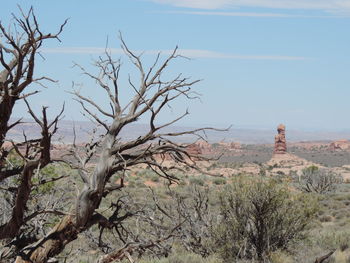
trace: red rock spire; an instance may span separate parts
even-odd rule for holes
[[[281,124],[277,127],[278,134],[275,137],[275,143],[274,150],[274,154],[285,154],[287,150],[285,134],[285,125]]]

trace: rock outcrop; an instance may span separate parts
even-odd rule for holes
[[[331,151],[336,151],[341,150],[339,151],[345,150],[349,150],[350,148],[350,141],[346,140],[337,140],[339,141],[335,141],[331,143],[329,147]]]
[[[211,144],[204,140],[200,140],[195,143],[195,144],[199,147],[201,154],[211,154],[213,151]]]
[[[274,154],[285,154],[287,151],[286,139],[285,134],[285,125],[281,124],[277,127],[278,134],[275,137],[275,143],[274,150]]]
[[[199,145],[194,143],[195,144],[191,144],[187,146],[186,147],[186,152],[191,155],[201,155],[202,153],[202,151]]]

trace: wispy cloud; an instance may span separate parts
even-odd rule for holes
[[[181,7],[204,9],[217,9],[230,8],[249,7],[253,7],[277,9],[300,9],[309,10],[309,9],[335,12],[346,13],[350,12],[350,0],[148,0],[150,1],[162,4],[166,4],[174,6]]]
[[[247,12],[227,12],[207,11],[166,11],[161,13],[176,14],[194,15],[213,16],[222,16],[243,17],[250,17],[271,18],[330,18],[331,16],[321,16],[301,15],[295,14],[273,13],[269,13]]]
[[[227,7],[231,5],[231,0],[150,0],[157,3],[165,4],[169,4],[174,6],[183,7],[193,8],[210,9],[216,9],[223,8]]]
[[[190,49],[181,49],[180,51],[179,49],[179,54],[191,58],[196,58],[217,59],[228,59],[249,60],[303,60],[307,59],[306,57],[292,56],[269,55],[252,55],[238,54],[224,53],[213,51],[208,50]],[[170,50],[166,50],[163,54],[170,54],[171,52]]]
[[[283,60],[290,61],[305,60],[309,58],[299,56],[270,55],[253,55],[237,54],[225,53],[207,50],[193,49],[179,49],[177,53],[188,58],[201,59],[225,59],[248,60]],[[68,54],[102,54],[105,50],[105,48],[93,47],[63,47],[61,48],[48,48],[42,49],[42,53]],[[132,50],[136,54],[153,55],[159,53],[159,52],[164,55],[170,55],[174,50],[159,50],[161,51],[153,50],[140,51],[138,50]],[[111,53],[116,54],[123,54],[123,49],[115,49],[111,48],[113,49],[108,49]]]

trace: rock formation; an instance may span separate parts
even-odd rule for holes
[[[186,147],[186,152],[191,155],[200,155],[202,154],[202,150],[201,150],[200,146],[194,143],[195,144],[191,144],[187,146]]]
[[[329,147],[331,151],[336,151],[341,150],[339,151],[349,150],[350,148],[350,141],[346,140],[337,140],[339,141],[335,141],[331,143]]]
[[[282,124],[280,124],[277,128],[278,133],[275,137],[275,143],[274,150],[274,154],[285,154],[287,150],[285,134],[285,126]]]
[[[229,145],[229,149],[234,150],[240,150],[241,148],[241,144],[237,142],[231,142]]]
[[[200,154],[211,154],[213,152],[212,145],[207,142],[208,141],[202,140],[200,140],[195,143],[199,148],[200,150]]]

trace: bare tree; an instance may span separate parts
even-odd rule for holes
[[[122,61],[113,59],[111,54],[107,49],[104,56],[99,57],[95,64],[99,72],[94,74],[77,65],[85,75],[92,79],[96,85],[107,94],[109,110],[103,105],[99,105],[92,99],[77,91],[73,92],[76,100],[81,104],[86,116],[103,127],[105,133],[96,140],[87,145],[84,152],[72,149],[72,154],[76,160],[71,166],[79,170],[83,186],[77,198],[75,208],[71,210],[73,215],[65,216],[48,234],[36,243],[25,247],[17,258],[16,262],[45,262],[51,257],[60,253],[66,245],[77,238],[78,234],[89,229],[92,225],[97,224],[111,228],[120,223],[120,218],[111,216],[107,217],[95,211],[100,207],[102,199],[115,190],[123,188],[125,172],[136,165],[146,165],[160,176],[165,178],[171,183],[177,180],[169,171],[183,167],[198,168],[195,162],[205,158],[188,152],[183,144],[176,143],[172,138],[184,135],[195,135],[202,138],[202,134],[207,128],[202,128],[180,132],[163,132],[165,128],[180,120],[188,114],[187,110],[177,117],[164,124],[157,124],[157,117],[171,102],[181,97],[192,100],[198,96],[190,88],[199,81],[192,80],[179,74],[171,80],[164,80],[163,75],[172,61],[180,57],[177,52],[177,47],[164,61],[159,53],[151,67],[145,68],[141,55],[137,55],[127,47],[124,40],[120,37],[122,47],[126,55],[139,73],[139,82],[135,83],[129,75],[128,81],[129,87],[135,93],[125,105],[120,100],[120,90],[119,75]],[[142,136],[130,141],[123,141],[120,137],[120,131],[126,126],[144,116],[148,117],[149,127]],[[93,158],[98,159],[97,163],[92,172],[88,168],[89,164]],[[114,174],[119,174],[120,178],[119,183],[113,183],[110,179]],[[175,165],[165,165],[164,159],[170,159],[174,161]],[[165,237],[152,241],[153,245],[167,237]],[[146,247],[150,244],[145,242],[137,246]],[[101,262],[110,262],[105,260]]]
[[[24,93],[25,89],[34,82],[39,83],[43,80],[53,81],[47,77],[34,78],[35,59],[43,42],[49,39],[58,39],[67,21],[62,24],[58,32],[55,34],[50,33],[46,34],[41,31],[32,7],[27,14],[22,12],[22,17],[13,16],[14,26],[6,29],[4,25],[0,22],[0,34],[1,38],[0,45],[0,63],[4,69],[0,73],[0,90],[1,94],[0,105],[0,147],[2,147],[8,131],[20,122],[20,121],[9,124],[10,119],[14,105],[19,100],[24,99],[38,92],[34,91],[29,93]],[[1,150],[0,160],[3,161],[8,151]],[[7,174],[1,174],[1,179],[5,178]]]
[[[202,188],[198,186],[191,186],[185,194],[172,191],[171,194],[176,204],[172,205],[176,208],[177,217],[183,218],[184,222],[178,230],[177,228],[178,238],[186,249],[202,256],[203,257],[207,257],[213,253],[213,243],[212,245],[214,226],[217,224],[219,211],[210,206],[209,192],[210,193],[209,188]]]
[[[20,8],[21,16],[13,15],[14,24],[7,28],[0,22],[0,62],[3,69],[0,71],[0,182],[2,186],[6,186],[8,179],[16,177],[18,182],[15,186],[9,187],[2,187],[1,191],[5,191],[12,196],[11,205],[11,214],[4,223],[0,225],[0,239],[12,239],[19,236],[21,228],[25,223],[35,217],[33,213],[31,216],[26,215],[27,203],[31,193],[32,187],[32,177],[39,172],[39,170],[47,165],[51,162],[50,151],[52,135],[57,131],[57,123],[64,109],[51,121],[47,120],[47,107],[42,107],[42,117],[37,116],[31,108],[26,98],[39,92],[35,91],[30,92],[26,89],[33,83],[44,85],[41,81],[53,81],[47,77],[35,77],[34,72],[36,58],[44,41],[51,39],[59,40],[60,35],[66,22],[63,23],[56,34],[50,33],[46,34],[41,31],[37,20],[32,8],[25,14]],[[11,123],[10,119],[15,103],[20,100],[24,100],[31,116],[41,132],[41,137],[34,139],[29,139],[24,135],[24,142],[14,142],[9,139],[6,147],[5,145],[7,132],[22,121],[18,120]],[[21,160],[15,164],[10,162],[9,154],[15,152]]]
[[[299,186],[302,191],[307,192],[312,192],[316,193],[323,194],[331,192],[335,190],[338,184],[339,184],[343,181],[341,176],[335,173],[328,169],[324,168],[319,168],[316,166],[311,166],[303,169],[301,177],[299,179]]]
[[[121,260],[125,257],[132,262],[134,258],[139,258],[143,255],[146,254],[158,257],[164,257],[170,254],[173,240],[177,236],[177,232],[184,222],[184,218],[180,217],[175,213],[171,202],[167,202],[159,201],[157,195],[152,188],[142,189],[126,189],[122,191],[123,195],[113,205],[117,207],[113,214],[116,218],[120,218],[119,223],[113,225],[114,231],[118,238],[106,238],[102,242],[102,232],[105,227],[101,226],[98,238],[99,247],[103,249],[105,254],[100,257],[98,262],[111,262]],[[142,192],[138,196],[135,191]]]

